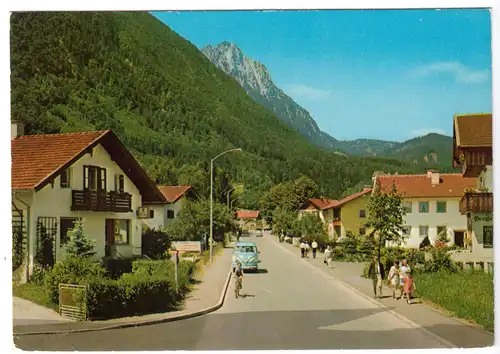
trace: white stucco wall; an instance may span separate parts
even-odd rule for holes
[[[148,205],[147,207],[154,209],[154,218],[148,219],[141,219],[141,222],[149,227],[158,229],[162,227],[166,227],[172,223],[177,217],[184,204],[186,203],[186,199],[187,198],[183,197],[179,199],[174,203],[172,203],[161,205]],[[167,210],[174,210],[174,218],[170,220],[167,216]]]
[[[456,231],[467,231],[467,220],[466,216],[461,214],[459,210],[459,204],[460,198],[441,198],[437,199],[423,198],[411,198],[404,201],[412,203],[412,213],[407,213],[404,219],[404,225],[411,227],[410,237],[407,238],[404,247],[413,248],[417,248],[425,237],[420,237],[420,226],[429,226],[429,237],[432,244],[437,238],[437,226],[445,226],[449,229]],[[447,201],[447,207],[446,213],[437,213],[437,201]],[[429,201],[429,213],[419,213],[419,202]],[[448,244],[454,244],[453,237]]]
[[[30,269],[33,263],[34,245],[36,238],[36,223],[38,217],[57,217],[56,261],[64,258],[64,251],[60,242],[60,217],[82,217],[84,221],[84,233],[96,241],[95,247],[97,260],[105,256],[105,219],[129,219],[129,244],[115,245],[117,253],[126,257],[141,254],[141,225],[136,216],[136,212],[142,203],[142,198],[137,188],[115,162],[113,162],[105,149],[99,145],[93,150],[93,155],[87,154],[71,166],[71,188],[60,188],[60,177],[55,178],[54,186],[48,184],[38,192],[34,192],[31,199],[30,246]],[[124,175],[124,190],[132,195],[132,212],[121,213],[113,212],[71,211],[71,190],[83,190],[83,165],[92,165],[106,168],[106,186],[108,191],[114,190],[114,175],[119,174]]]

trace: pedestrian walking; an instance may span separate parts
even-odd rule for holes
[[[301,252],[301,258],[304,258],[305,256],[306,248],[305,250],[305,245],[304,241],[301,241],[300,246],[299,245]]]
[[[332,250],[330,244],[325,251],[324,257],[324,264],[328,267],[326,268],[330,268],[331,261],[332,257]]]
[[[407,265],[406,259],[403,259],[401,265],[399,272],[400,283],[401,291],[399,299],[403,298],[404,293],[405,295],[405,290],[404,286],[407,273],[410,272],[411,272],[411,268]]]
[[[405,279],[404,286],[404,291],[406,295],[408,304],[411,304],[411,298],[412,294],[415,289],[414,277],[413,276],[410,269],[408,269],[407,272]]]
[[[389,284],[392,290],[394,300],[396,297],[396,290],[399,286],[400,283],[399,278],[399,261],[395,261],[393,266],[390,269],[388,277]]]
[[[378,290],[380,300],[382,297],[382,283],[384,278],[385,278],[384,274],[385,274],[383,265],[382,263],[378,261],[377,256],[374,256],[370,265],[369,271],[369,275],[373,282],[374,299],[375,298],[377,297],[377,288]]]
[[[318,246],[317,242],[314,240],[312,243],[312,247],[313,259],[317,258],[316,257],[317,250]]]
[[[305,244],[305,254],[306,258],[310,258],[309,257],[310,246],[308,241],[306,241]]]

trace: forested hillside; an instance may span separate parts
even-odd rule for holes
[[[220,171],[218,181],[220,200],[225,200],[224,184],[230,181],[244,183],[246,205],[254,208],[261,193],[277,183],[304,175],[311,177],[319,185],[321,194],[334,198],[340,196],[342,191],[363,181],[370,182],[373,170],[416,172],[416,166],[390,159],[344,157],[315,147],[264,108],[252,101],[238,83],[218,69],[194,46],[148,13],[46,13],[16,13],[11,15],[12,118],[28,124],[30,134],[102,129],[113,129],[159,184],[193,184],[200,195],[208,196],[208,170],[210,158],[227,149],[240,147],[244,152],[226,155],[215,164],[225,171]]]

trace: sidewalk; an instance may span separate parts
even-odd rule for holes
[[[384,286],[382,299],[376,299],[380,304],[389,308],[398,314],[410,320],[434,334],[452,343],[459,348],[485,347],[494,345],[494,336],[480,328],[469,324],[463,320],[445,315],[421,303],[421,299],[413,299],[410,306],[403,300],[396,300],[392,299],[392,291],[386,286]],[[332,263],[331,269],[326,268],[323,262],[324,258],[324,254],[318,252],[316,259],[312,259],[312,251],[309,256],[305,261],[321,269],[333,277],[343,282],[367,296],[373,298],[373,288],[371,280],[367,279],[361,277],[364,265],[363,263],[336,262]],[[284,242],[280,244],[286,249],[293,250],[300,258],[300,249]]]
[[[99,321],[44,323],[38,323],[34,322],[29,325],[16,325],[16,318],[14,318],[14,331],[15,335],[31,334],[38,333],[86,331],[112,329],[109,327],[125,327],[137,325],[145,325],[145,322],[152,322],[146,324],[151,324],[163,322],[185,316],[192,317],[201,311],[211,307],[215,307],[219,302],[221,298],[221,294],[224,289],[230,270],[232,247],[228,246],[222,250],[220,254],[214,256],[212,265],[207,264],[203,269],[203,271],[195,276],[200,283],[194,285],[193,289],[186,297],[183,308],[179,311],[113,319]]]

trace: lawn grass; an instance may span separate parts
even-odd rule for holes
[[[29,283],[25,284],[13,285],[13,296],[21,298],[35,303],[48,308],[58,311],[58,305],[51,302],[49,297],[45,289],[42,285],[38,285]]]
[[[464,271],[454,274],[450,274],[442,272],[434,273],[424,273],[416,274],[415,278],[416,288],[416,294],[424,299],[428,300],[457,316],[477,324],[481,326],[488,331],[494,332],[494,294],[493,275],[478,271]]]

